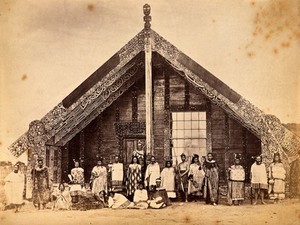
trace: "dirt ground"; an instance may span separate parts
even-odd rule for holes
[[[278,204],[273,204],[270,202],[266,205],[259,204],[254,206],[247,203],[241,206],[229,206],[224,203],[217,206],[206,205],[202,202],[179,203],[177,202],[166,208],[157,210],[153,209],[140,210],[128,209],[103,209],[84,211],[52,211],[48,209],[38,211],[30,203],[24,206],[19,213],[14,213],[13,210],[3,211],[0,212],[0,225],[10,224],[23,225],[39,225],[46,224],[65,225],[69,224],[76,225],[91,225],[95,224],[116,225],[130,225],[134,224],[143,225],[149,224],[153,225],[160,224],[166,225],[183,224],[205,224],[207,225],[212,224],[216,225],[227,224],[237,224],[241,225],[248,224],[275,224],[286,225],[300,224],[300,200],[288,199]]]

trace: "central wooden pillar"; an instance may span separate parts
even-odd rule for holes
[[[153,152],[153,116],[152,87],[152,56],[151,43],[151,39],[146,37],[145,42],[149,42],[145,44],[145,82],[146,110],[146,148],[147,154],[152,154]]]
[[[151,9],[149,5],[147,4],[143,6],[144,14],[144,23],[145,21],[144,27],[145,41],[144,39],[145,51],[145,87],[146,109],[146,153],[149,154],[153,154],[154,141],[153,136],[153,118],[152,85],[152,53],[151,40],[150,31],[151,23],[150,25],[151,18],[150,13]]]

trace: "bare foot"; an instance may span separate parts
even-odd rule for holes
[[[264,205],[268,204],[266,202],[262,201],[262,204]]]
[[[257,204],[256,200],[254,203],[253,201],[253,205],[256,205]]]

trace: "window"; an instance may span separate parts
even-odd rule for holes
[[[185,153],[189,158],[194,154],[198,154],[200,158],[206,155],[207,130],[206,123],[206,112],[171,112],[171,131],[172,151],[172,155],[174,166],[176,162],[176,158],[180,163],[180,154]]]

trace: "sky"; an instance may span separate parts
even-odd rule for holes
[[[234,90],[266,113],[275,115],[284,123],[300,123],[300,62],[300,0],[193,0],[150,0],[146,1],[134,0],[87,0],[0,0],[0,25],[1,29],[0,46],[0,158],[12,158],[6,148],[28,130],[29,122],[40,119],[140,31],[143,29],[143,6],[146,2],[151,5],[152,28],[162,36],[221,80]],[[22,154],[21,160],[26,158],[26,154]]]

